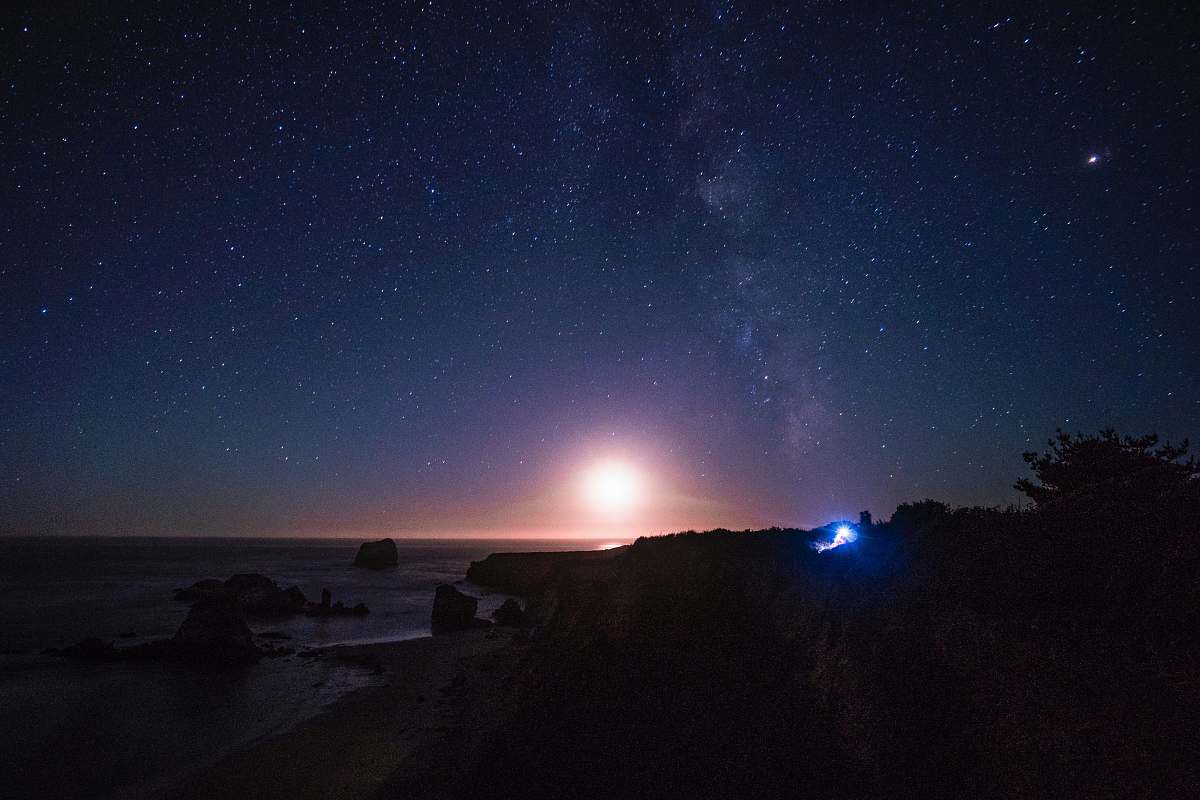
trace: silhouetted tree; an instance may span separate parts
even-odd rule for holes
[[[1113,429],[1105,429],[1096,434],[1070,434],[1059,429],[1045,453],[1027,452],[1022,455],[1034,473],[1036,481],[1026,478],[1019,479],[1013,486],[1040,506],[1087,488],[1105,485],[1118,492],[1157,493],[1178,486],[1200,475],[1200,468],[1193,457],[1183,461],[1189,447],[1187,439],[1177,446],[1167,443],[1160,445],[1156,433],[1138,437],[1118,435]]]
[[[890,520],[891,525],[903,532],[910,532],[927,529],[949,517],[951,510],[949,506],[942,502],[930,499],[920,501],[900,504],[894,511]]]

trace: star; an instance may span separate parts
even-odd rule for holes
[[[151,481],[160,457],[195,468],[192,503],[223,497],[223,480],[266,486],[282,509],[320,480],[333,482],[297,523],[354,527],[402,500],[430,504],[422,518],[441,531],[484,512],[462,496],[466,484],[505,504],[556,476],[525,448],[623,447],[649,436],[675,454],[643,468],[672,475],[702,455],[723,470],[670,496],[712,499],[681,514],[643,498],[668,527],[700,519],[758,518],[767,506],[806,526],[841,517],[838,497],[899,503],[890,454],[914,447],[905,479],[920,492],[944,486],[971,503],[1009,501],[1011,460],[1030,436],[1007,416],[1054,421],[1075,408],[1062,387],[1091,385],[1097,404],[1146,428],[1200,429],[1200,406],[1179,401],[1200,325],[1181,308],[1200,288],[1186,244],[1197,139],[1177,82],[1159,81],[1188,39],[1173,17],[1135,13],[1139,35],[1103,49],[1093,20],[1039,12],[989,19],[931,20],[920,14],[861,52],[848,52],[826,30],[876,40],[874,17],[845,13],[831,21],[719,2],[705,15],[639,14],[635,32],[620,14],[560,28],[537,3],[522,3],[540,33],[530,42],[489,35],[465,49],[430,18],[401,23],[314,12],[327,37],[315,45],[300,28],[257,20],[214,37],[122,14],[94,41],[13,27],[34,50],[6,86],[5,140],[7,181],[4,246],[29,268],[0,270],[0,319],[9,320],[0,354],[3,417],[4,471],[30,470],[27,503],[48,531],[73,514],[68,497],[100,497],[112,481]],[[288,514],[222,499],[212,514],[241,530],[275,529]],[[935,441],[876,437],[893,406],[913,409],[912,432],[936,418]],[[1006,404],[987,419],[1007,443],[983,460],[979,441],[952,452],[1000,395]],[[174,530],[175,496],[149,511],[131,500],[123,513],[159,532]],[[1008,81],[990,59],[964,58],[993,24],[988,47],[1015,48]],[[520,528],[574,524],[577,505],[548,503]],[[76,471],[77,427],[97,431],[92,452],[121,454]],[[900,52],[933,79],[910,87],[897,73],[883,93],[871,77],[892,76]],[[267,69],[212,56],[225,42],[262,49]],[[152,70],[122,55],[126,24],[155,59]],[[460,453],[455,481],[430,481],[449,445]],[[49,396],[85,398],[69,415],[44,413]],[[964,451],[986,466],[980,482],[954,467]],[[0,534],[18,524],[0,479]],[[329,442],[320,472],[288,471]],[[1008,107],[1015,87],[1071,87],[1072,92],[1022,92],[1019,113]],[[482,31],[509,25],[505,10],[476,14]],[[1104,307],[1082,340],[1075,319]],[[837,468],[810,471],[808,459],[832,456]],[[79,518],[116,518],[100,501]],[[53,92],[64,64],[75,93]],[[1121,354],[1101,367],[1090,351]],[[63,493],[59,474],[81,481]]]

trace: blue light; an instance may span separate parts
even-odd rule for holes
[[[857,533],[850,525],[841,525],[836,529],[834,538],[827,542],[813,542],[813,548],[819,552],[823,552],[856,541],[858,537]]]

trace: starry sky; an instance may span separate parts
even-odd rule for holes
[[[1040,446],[1056,427],[1200,435],[1200,277],[1196,199],[1200,44],[1193,10],[1114,5],[1106,10],[959,4],[887,12],[838,4],[348,4],[110,4],[7,12],[0,23],[0,324],[0,533],[18,534],[373,535],[629,535],[698,527],[814,524],[929,496],[955,503],[1010,504],[1024,449]],[[576,475],[600,458],[636,466],[646,500],[631,519],[595,519],[577,502]]]

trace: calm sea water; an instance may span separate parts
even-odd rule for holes
[[[553,540],[398,541],[400,567],[376,572],[351,567],[359,540],[87,538],[0,538],[0,775],[15,776],[22,791],[57,796],[140,796],[192,769],[315,714],[341,694],[374,679],[366,671],[317,659],[279,658],[226,674],[198,673],[155,665],[83,665],[67,663],[41,652],[92,636],[128,643],[172,635],[187,613],[188,605],[172,600],[172,591],[205,577],[224,578],[239,572],[258,572],[285,586],[298,585],[310,599],[318,600],[323,587],[349,606],[364,601],[372,611],[366,618],[298,618],[250,622],[256,632],[277,631],[290,635],[292,647],[395,640],[428,635],[434,587],[463,580],[469,562],[500,551],[588,549],[596,544]],[[462,589],[481,597],[480,616],[488,615],[504,598],[467,585]]]

